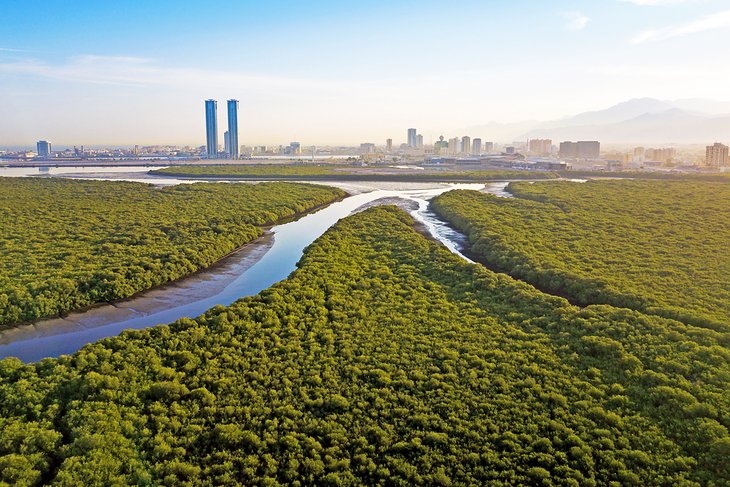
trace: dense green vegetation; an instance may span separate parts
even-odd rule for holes
[[[730,174],[698,174],[637,171],[604,172],[596,171],[559,171],[555,172],[543,171],[496,170],[472,170],[456,171],[448,169],[418,171],[416,170],[396,172],[386,167],[372,166],[368,168],[330,164],[223,164],[221,165],[197,165],[175,166],[149,171],[153,175],[182,178],[261,179],[316,180],[405,181],[458,181],[535,180],[565,178],[569,179],[584,178],[657,179],[665,180],[730,181]]]
[[[469,236],[472,252],[487,264],[546,290],[566,296],[581,304],[605,303],[639,310],[725,331],[730,330],[730,209],[730,184],[717,182],[611,181],[590,181],[584,184],[557,182],[528,184],[512,183],[509,188],[517,198],[503,199],[477,192],[459,191],[446,193],[433,201],[434,210]]]
[[[609,306],[579,308],[505,276],[465,262],[416,232],[406,212],[381,206],[343,220],[309,247],[291,277],[256,296],[213,309],[203,316],[103,340],[72,355],[25,366],[15,359],[0,360],[0,481],[19,486],[54,482],[60,485],[542,485],[584,486],[603,485],[729,485],[730,358],[728,334]]]
[[[556,173],[549,172],[492,170],[472,171],[422,171],[382,172],[388,168],[371,167],[367,169],[350,166],[324,165],[279,165],[275,164],[243,165],[233,165],[228,164],[209,166],[174,166],[150,171],[150,174],[175,177],[204,178],[267,179],[345,180],[377,181],[480,181],[522,179],[552,179],[558,177]]]
[[[330,175],[341,173],[346,174],[354,168],[353,166],[333,165],[298,164],[294,165],[288,164],[221,164],[217,165],[198,165],[172,166],[150,171],[150,174],[163,175],[170,175],[188,177],[203,177],[238,176],[261,177],[294,176],[301,177]]]
[[[594,178],[638,179],[661,180],[705,181],[730,182],[730,173],[681,172],[640,171],[631,170],[623,171],[608,171],[571,170],[567,171],[558,171],[559,175],[564,178],[573,179],[585,178],[589,179]]]
[[[162,189],[136,183],[13,178],[0,178],[0,326],[51,316],[97,303],[128,297],[142,290],[174,280],[211,264],[228,253],[261,235],[263,231],[259,227],[330,202],[343,196],[344,192],[338,189],[302,184],[280,183],[252,184],[194,184]]]

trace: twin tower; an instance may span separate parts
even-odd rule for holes
[[[231,159],[238,159],[240,155],[239,151],[238,132],[238,113],[239,101],[232,99],[227,101],[228,123],[228,131],[224,133],[225,146],[225,156]],[[206,145],[208,158],[219,158],[218,149],[217,110],[217,100],[210,99],[205,101],[206,121]]]

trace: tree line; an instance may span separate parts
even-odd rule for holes
[[[440,181],[480,181],[538,179],[553,179],[559,177],[557,173],[544,171],[488,170],[448,170],[422,171],[399,171],[391,168],[374,166],[366,169],[361,167],[330,164],[312,165],[246,164],[223,164],[219,165],[173,166],[150,171],[150,174],[162,176],[195,178],[248,179],[314,180],[329,181],[339,180],[352,181],[393,181],[397,182]]]

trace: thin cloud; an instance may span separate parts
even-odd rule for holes
[[[565,27],[566,29],[572,31],[578,31],[584,29],[591,19],[583,14],[576,11],[570,12],[563,12],[562,17],[566,20]]]
[[[608,65],[595,67],[590,69],[591,72],[604,76],[623,77],[635,79],[638,78],[651,78],[664,79],[668,78],[677,79],[683,79],[703,77],[710,75],[712,73],[716,73],[718,69],[700,66],[684,67],[668,66],[657,66],[620,64],[618,65]]]
[[[149,64],[154,62],[154,59],[148,58],[129,56],[113,56],[91,55],[80,55],[72,58],[73,61],[79,64],[109,63],[132,64]]]
[[[658,29],[653,29],[642,32],[636,36],[630,41],[634,44],[639,44],[660,41],[678,37],[681,37],[698,33],[730,27],[730,10],[719,12],[685,24]]]
[[[618,0],[622,2],[629,3],[641,6],[660,6],[673,5],[687,3],[693,3],[698,0]]]
[[[24,59],[11,62],[0,63],[0,73],[42,77],[70,82],[107,85],[148,87],[155,86],[196,87],[205,86],[211,88],[235,86],[250,89],[275,90],[305,89],[326,91],[341,88],[347,84],[324,80],[315,80],[254,74],[239,72],[211,71],[185,67],[172,67],[159,65],[156,60],[148,58],[121,56],[80,55],[70,58],[62,64],[53,64],[35,59]]]

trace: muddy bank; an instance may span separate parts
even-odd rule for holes
[[[21,325],[0,331],[0,345],[35,338],[64,334],[126,321],[139,319],[162,312],[167,309],[176,307],[200,300],[220,292],[241,274],[255,264],[270,250],[274,242],[273,234],[267,231],[263,236],[241,247],[210,266],[180,279],[142,292],[128,299],[112,303],[100,304],[88,309],[70,313],[66,316],[48,319],[29,324]]]

